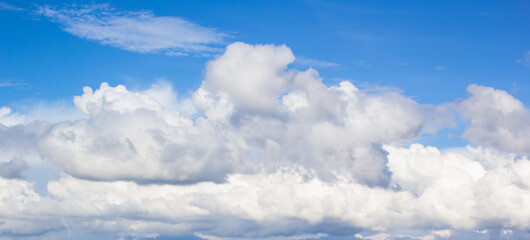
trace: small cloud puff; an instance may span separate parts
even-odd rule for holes
[[[530,111],[519,101],[505,91],[473,84],[466,89],[470,95],[467,99],[462,100],[455,103],[456,108],[463,118],[471,120],[466,130],[464,136],[472,141],[473,143],[490,146],[510,152],[515,152],[523,154],[530,154]]]

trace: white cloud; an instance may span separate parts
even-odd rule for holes
[[[13,107],[16,111],[9,107],[0,107],[0,124],[9,127],[17,125],[26,124],[36,121],[44,121],[50,123],[57,123],[63,121],[69,121],[81,119],[87,117],[70,103],[72,102],[59,101],[40,101],[40,102],[20,104],[14,104]]]
[[[6,107],[2,107],[1,109],[0,107],[0,124],[2,124],[9,127],[12,126],[24,123],[25,121],[25,117],[17,113],[13,113],[11,109],[11,108]]]
[[[207,121],[199,119],[195,122],[175,111],[168,110],[152,97],[138,93],[130,92],[122,85],[111,87],[104,83],[97,92],[85,86],[83,95],[74,98],[74,102],[79,109],[89,115],[89,119],[85,119],[73,122],[63,122],[55,125],[39,143],[40,152],[47,159],[59,165],[68,173],[81,177],[106,180],[131,179],[144,182],[157,181],[184,182],[207,181],[222,181],[226,173],[231,172],[236,164],[244,157],[246,144],[231,134],[220,131]]]
[[[22,172],[26,170],[27,168],[27,164],[25,160],[19,158],[15,158],[7,162],[0,163],[0,175],[1,177],[10,179],[13,178],[23,178]]]
[[[287,46],[259,45],[254,46],[242,43],[234,43],[227,47],[226,53],[208,64],[205,79],[201,87],[194,94],[194,102],[203,116],[196,118],[178,112],[176,96],[168,84],[160,83],[141,93],[128,91],[124,86],[111,87],[104,83],[96,92],[85,86],[83,95],[73,98],[78,109],[88,115],[87,119],[76,120],[57,124],[39,138],[39,151],[43,157],[62,167],[64,171],[78,177],[103,180],[116,180],[123,179],[144,182],[162,181],[171,182],[222,181],[226,175],[234,171],[253,171],[260,168],[271,169],[288,164],[299,165],[329,181],[342,176],[372,185],[387,185],[390,177],[386,164],[386,154],[380,144],[399,144],[408,143],[424,131],[430,131],[435,127],[429,121],[443,117],[433,106],[423,106],[395,92],[389,91],[376,94],[364,93],[348,82],[343,82],[338,86],[326,87],[314,69],[302,72],[286,68],[295,58]]]
[[[295,59],[289,48],[282,46],[236,43],[227,47],[227,53],[208,63],[204,81],[187,102],[193,110],[187,110],[169,83],[161,81],[142,91],[131,91],[122,85],[112,87],[105,83],[95,90],[85,87],[81,96],[74,97],[75,106],[87,116],[54,123],[36,122],[8,127],[0,126],[0,157],[5,167],[12,158],[25,158],[32,151],[64,172],[60,177],[48,182],[48,196],[37,195],[29,181],[0,177],[0,213],[0,234],[17,236],[69,229],[81,229],[124,237],[148,237],[197,234],[212,239],[262,239],[332,236],[353,236],[363,231],[378,233],[364,238],[383,237],[429,239],[447,238],[460,233],[477,231],[509,238],[517,238],[530,229],[530,166],[526,145],[527,135],[516,135],[526,131],[528,110],[517,100],[505,92],[475,85],[469,87],[470,97],[448,105],[422,105],[395,91],[363,91],[346,80],[335,86],[326,86],[315,69],[301,71],[287,68]],[[424,132],[431,132],[452,122],[449,106],[453,106],[465,118],[472,119],[464,135],[478,145],[457,149],[442,149],[416,144],[404,147]],[[23,168],[6,172],[19,174]]]
[[[163,16],[156,16],[150,11],[127,12],[119,11],[105,4],[93,4],[91,5],[75,5],[65,8],[59,8],[47,5],[40,6],[37,13],[61,24],[64,30],[76,36],[96,41],[102,44],[142,53],[163,53],[172,56],[185,55],[189,53],[205,53],[219,50],[217,47],[227,35],[211,28],[207,28],[177,17]]]
[[[24,81],[20,80],[7,79],[4,79],[0,80],[0,88],[3,87],[25,87],[29,85],[29,84]]]
[[[64,121],[72,121],[80,119],[86,118],[86,116],[70,102],[59,100],[61,101],[42,101],[30,104],[22,104],[13,106],[18,110],[18,114],[22,115],[25,119],[25,124],[33,121],[45,121],[51,123],[56,123]]]
[[[226,53],[208,64],[205,81],[200,89],[194,95],[195,103],[209,120],[222,124],[243,137],[254,153],[259,152],[256,157],[259,162],[277,165],[289,164],[299,164],[314,170],[323,177],[332,179],[338,174],[352,175],[358,180],[373,184],[384,184],[388,179],[385,152],[379,146],[383,143],[406,143],[418,136],[421,132],[437,128],[434,119],[444,119],[443,114],[432,106],[419,105],[412,100],[392,91],[371,94],[361,91],[346,81],[337,86],[326,87],[315,70],[311,69],[302,72],[286,68],[294,59],[290,50],[284,46],[261,45],[253,46],[242,43],[236,43],[227,47]]]
[[[343,82],[340,86],[326,87],[315,70],[300,72],[286,69],[286,65],[293,60],[292,53],[285,46],[277,47],[269,45],[252,46],[237,42],[227,48],[227,53],[208,65],[205,83],[194,95],[196,105],[203,111],[210,120],[222,122],[237,131],[255,151],[260,153],[257,157],[260,162],[272,162],[276,164],[295,163],[315,169],[319,174],[331,177],[335,174],[355,175],[357,179],[375,184],[384,184],[387,178],[385,152],[377,145],[383,142],[407,142],[414,138],[424,129],[426,108],[394,92],[384,93],[380,96],[364,93],[348,82]],[[369,163],[371,167],[365,168]]]
[[[321,234],[323,233],[315,234],[306,234],[290,236],[276,236],[260,238],[255,238],[233,237],[223,237],[207,235],[199,233],[196,233],[196,235],[203,239],[210,240],[248,240],[252,239],[261,240],[273,240],[271,239],[280,240],[302,240],[319,239],[328,236],[328,234]]]
[[[421,236],[415,236],[403,234],[397,234],[379,233],[368,236],[364,236],[361,234],[356,234],[355,237],[359,239],[368,240],[390,240],[388,239],[395,240],[405,239],[408,240],[425,240],[446,239],[450,237],[451,237],[451,231],[449,230],[434,230],[429,234]]]
[[[294,56],[289,48],[284,45],[277,47],[273,45],[258,45],[254,46],[238,42],[228,46],[225,53],[218,58],[209,62],[206,68],[206,79],[203,83],[203,88],[213,94],[219,95],[226,93],[230,99],[243,111],[254,111],[263,112],[272,111],[279,105],[278,96],[285,91],[288,83],[289,72],[284,72],[288,64],[294,62]]]
[[[468,147],[464,154],[455,152],[440,153],[437,148],[414,145],[409,148],[385,147],[389,152],[389,169],[396,177],[393,181],[399,185],[399,190],[373,188],[345,178],[330,183],[297,168],[289,167],[266,173],[240,174],[230,174],[225,183],[204,182],[191,185],[179,185],[157,184],[142,185],[127,181],[102,182],[77,179],[66,175],[48,184],[49,197],[44,198],[35,194],[29,184],[19,180],[0,180],[6,190],[0,198],[0,211],[4,212],[4,217],[23,214],[28,219],[61,216],[67,226],[83,226],[89,230],[135,236],[178,235],[197,233],[205,236],[255,238],[275,236],[296,236],[304,233],[338,235],[347,233],[351,236],[362,230],[387,233],[380,236],[407,236],[391,233],[408,229],[432,230],[432,234],[410,235],[418,239],[435,239],[450,237],[453,232],[446,229],[458,231],[480,231],[493,228],[506,229],[501,234],[530,229],[530,209],[526,204],[530,199],[529,182],[530,162],[527,158],[510,159],[501,154],[493,157],[501,158],[509,164],[499,167],[488,169],[475,160],[492,157]],[[424,184],[423,191],[414,192],[418,184]],[[17,199],[16,207],[6,204]],[[433,172],[437,173],[433,176],[427,176]]]
[[[505,151],[530,154],[530,111],[519,101],[505,91],[477,85],[470,85],[467,89],[470,95],[467,99],[455,102],[455,106],[462,116],[462,117],[471,120],[465,131],[464,136],[468,138],[474,143],[494,147]]]
[[[21,125],[17,125],[10,127],[5,127],[0,124],[0,164],[8,164],[15,159],[20,159],[25,161],[30,167],[36,164],[43,163],[37,151],[36,147],[38,143],[38,139],[49,129],[49,123],[43,122],[34,122]]]

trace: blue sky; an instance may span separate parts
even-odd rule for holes
[[[483,84],[505,90],[528,104],[529,80],[529,68],[518,62],[525,59],[525,54],[530,47],[528,3],[521,1],[504,4],[497,1],[471,2],[437,2],[411,1],[406,3],[367,1],[324,2],[320,1],[236,1],[216,3],[207,1],[159,1],[153,2],[125,1],[121,2],[105,2],[122,11],[152,11],[155,16],[177,16],[202,26],[214,28],[228,36],[217,47],[236,41],[258,44],[287,44],[297,56],[335,64],[328,67],[315,66],[327,82],[335,83],[342,79],[350,79],[359,85],[396,87],[403,90],[404,94],[424,103],[438,104],[465,97],[464,88],[471,83]],[[74,36],[62,30],[60,25],[34,13],[39,1],[17,1],[9,4],[25,9],[21,11],[1,10],[1,78],[5,81],[21,81],[25,87],[2,88],[0,103],[7,105],[29,98],[52,100],[69,98],[85,85],[96,87],[102,80],[113,84],[146,85],[158,78],[164,78],[174,83],[180,94],[195,89],[201,83],[203,65],[211,58],[199,56],[174,57],[157,54],[142,54],[102,45],[96,42]],[[63,5],[66,3],[45,1],[49,4]]]
[[[0,192],[0,238],[94,239],[348,239],[524,239],[530,237],[530,210],[525,203],[530,199],[530,45],[530,3],[524,1],[86,1],[0,1],[0,184],[10,191]]]

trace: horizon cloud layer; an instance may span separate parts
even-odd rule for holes
[[[316,70],[310,68],[304,71],[288,67],[296,58],[286,45],[255,45],[237,42],[229,45],[223,55],[207,63],[205,78],[189,99],[178,100],[169,83],[156,84],[145,91],[131,91],[122,85],[113,87],[104,82],[96,91],[86,86],[81,96],[74,97],[74,105],[85,117],[55,123],[40,121],[27,122],[24,116],[7,108],[0,108],[0,183],[5,191],[0,192],[0,234],[15,237],[51,234],[75,227],[121,236],[145,237],[195,235],[206,238],[263,238],[279,236],[347,236],[364,239],[359,232],[399,233],[424,231],[418,239],[443,239],[464,232],[480,232],[494,237],[517,238],[530,235],[530,136],[530,110],[505,91],[478,85],[469,85],[467,98],[440,105],[421,104],[395,91],[366,92],[347,81],[331,86],[325,85]],[[412,142],[425,133],[435,133],[442,128],[454,127],[459,120],[469,121],[463,135],[475,145],[452,149],[441,149]],[[41,163],[61,169],[61,176],[47,183],[47,194],[37,193],[32,182],[24,178],[24,172],[36,165],[30,158],[39,158]]]

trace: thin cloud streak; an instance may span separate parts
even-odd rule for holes
[[[191,53],[209,53],[221,51],[219,47],[228,35],[211,28],[207,28],[178,17],[168,16],[155,16],[151,11],[121,11],[111,7],[107,4],[96,4],[92,5],[74,5],[64,8],[59,8],[48,5],[40,6],[36,13],[62,25],[63,30],[78,37],[96,41],[103,45],[107,45],[130,51],[142,53],[161,53],[171,56],[187,55]]]
[[[18,11],[21,11],[25,9],[20,8],[10,4],[4,2],[0,2],[0,10]]]
[[[530,67],[530,50],[528,51],[526,51],[523,55],[523,59],[521,59],[517,60],[517,62],[522,64],[523,66]]]
[[[330,68],[336,68],[340,67],[340,64],[333,62],[326,61],[309,58],[303,57],[297,57],[294,63],[301,66],[307,67],[311,67]]]
[[[0,80],[0,88],[7,87],[26,87],[30,85],[26,82],[22,80],[21,80],[4,79]]]

